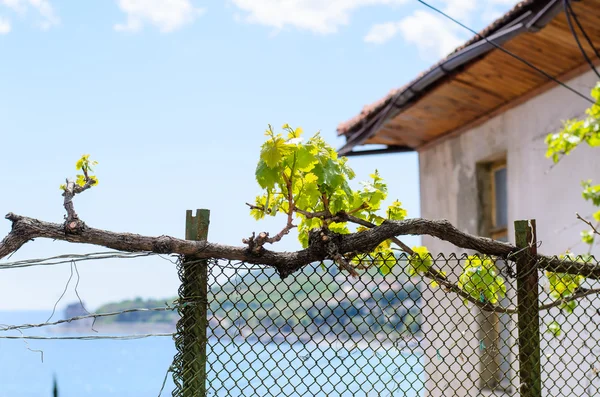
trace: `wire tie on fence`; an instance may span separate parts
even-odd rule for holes
[[[507,255],[507,259],[510,260],[514,260],[510,258],[514,256],[515,256],[528,249],[530,247],[525,247],[513,252],[512,252]]]
[[[530,230],[531,234],[531,239],[529,243],[529,248],[534,248],[532,247],[536,244],[535,241],[535,231],[532,224],[530,219],[526,222],[528,222],[528,226]]]
[[[169,373],[174,371],[174,368],[172,363],[168,368],[165,374],[161,387],[159,391],[158,397],[161,397],[162,393],[163,392],[166,385],[167,380],[168,376]]]
[[[480,340],[480,344],[479,345],[480,351],[482,351],[486,349],[486,348],[485,344],[483,340]]]

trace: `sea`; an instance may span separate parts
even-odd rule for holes
[[[423,395],[423,365],[420,353],[401,351],[394,347],[368,348],[346,348],[341,345],[322,343],[263,343],[255,341],[214,341],[209,342],[209,395],[214,396],[400,396],[415,397]],[[0,397],[52,397],[54,380],[60,397],[84,397],[119,396],[130,397],[171,396],[174,386],[169,370],[176,352],[172,337],[156,337],[132,340],[46,340],[2,339],[3,335],[21,335],[18,331],[0,332]],[[45,322],[51,313],[46,311],[0,312],[0,325]],[[23,331],[24,335],[61,336],[55,333],[48,333],[42,327]],[[91,330],[87,335],[95,335]]]

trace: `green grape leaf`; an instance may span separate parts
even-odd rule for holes
[[[266,189],[273,189],[277,183],[281,181],[281,170],[276,167],[272,168],[268,166],[266,162],[261,160],[258,164],[256,168],[255,175],[257,181],[261,188]]]
[[[85,168],[87,169],[89,162],[89,154],[84,154],[76,163],[76,170],[81,170]]]
[[[561,327],[559,323],[555,321],[550,322],[552,323],[547,324],[547,328],[546,332],[551,334],[551,335],[555,337],[559,337],[560,336],[562,332]]]
[[[310,145],[304,145],[297,149],[296,156],[296,167],[299,171],[303,172],[307,172],[311,171],[318,162],[318,160],[315,154],[316,152],[315,148]]]
[[[463,267],[463,271],[459,277],[458,287],[469,294],[473,298],[478,300],[483,303],[497,304],[500,298],[506,297],[506,286],[504,280],[498,273],[493,260],[487,256],[472,255],[467,257]]]
[[[250,209],[250,213],[253,217],[254,219],[259,220],[265,217],[265,212],[266,212],[264,208],[266,207],[267,199],[266,195],[262,195],[264,196],[258,196],[255,198],[255,202],[254,206],[259,208],[252,208]]]
[[[77,176],[76,174],[76,179],[75,183],[80,186],[83,187],[85,184],[85,178],[83,174],[78,174]]]
[[[414,255],[411,256],[408,262],[408,272],[410,276],[419,275],[426,273],[432,265],[432,258],[428,251],[426,247],[422,246],[417,247],[412,247],[413,252],[414,250]]]
[[[382,224],[385,219],[382,217],[376,214],[371,212],[372,209],[369,208],[369,214],[368,218],[369,222],[370,222],[378,226]]]
[[[387,252],[382,252],[376,256],[375,260],[378,270],[381,275],[385,276],[391,273],[394,267],[397,263],[396,258],[391,251]]]
[[[348,196],[342,191],[338,191],[340,190],[334,192],[329,201],[329,206],[331,214],[335,214],[343,210],[347,211],[349,209]]]
[[[397,200],[396,200],[388,207],[387,211],[387,215],[388,219],[393,220],[402,220],[406,218],[407,212],[406,210],[402,208],[402,203]]]
[[[590,245],[594,243],[594,231],[592,230],[588,230],[580,232],[581,238],[583,242]]]
[[[551,297],[555,299],[559,299],[571,296],[580,285],[584,278],[583,276],[579,275],[575,275],[564,273],[555,273],[546,271],[546,275],[549,281],[549,285],[550,293]]]
[[[592,201],[594,206],[600,206],[600,185],[592,185],[590,180],[581,182],[583,188],[582,194],[583,198],[587,201]]]
[[[268,140],[263,144],[260,155],[260,159],[265,162],[268,167],[274,168],[281,162],[284,155],[289,152],[290,148],[288,147],[286,143],[281,136],[277,136]]]
[[[569,314],[573,313],[573,312],[577,305],[577,302],[573,300],[574,301],[563,302],[559,307],[560,309]]]
[[[336,222],[329,224],[329,230],[336,233],[341,234],[349,234],[350,232],[346,224],[347,223],[341,223]]]

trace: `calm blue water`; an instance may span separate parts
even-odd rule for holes
[[[375,351],[368,349],[349,350],[314,344],[279,345],[241,342],[228,342],[211,344],[209,373],[212,395],[224,396],[285,395],[306,396],[317,395],[340,396],[363,395],[382,395],[417,396],[423,387],[422,376],[423,368],[418,355],[404,354],[395,349]],[[173,341],[168,337],[125,341],[104,340],[90,341],[29,341],[0,339],[0,397],[30,397],[51,396],[53,373],[58,381],[60,397],[79,397],[122,396],[135,397],[158,396],[163,380],[175,353]],[[0,312],[0,324],[17,324],[46,321],[49,312]],[[170,396],[173,386],[170,373],[162,396]],[[39,329],[26,331],[31,335],[44,335],[43,331]],[[350,391],[342,393],[347,387],[335,386],[340,382],[350,385]],[[43,364],[40,354],[27,349],[43,350]],[[260,365],[250,363],[257,359],[264,364]]]

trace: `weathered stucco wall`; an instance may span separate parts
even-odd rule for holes
[[[583,116],[589,104],[561,87],[557,87],[490,120],[483,124],[456,137],[445,141],[419,154],[422,217],[432,219],[446,218],[463,231],[478,234],[480,221],[476,164],[507,156],[509,237],[514,242],[513,220],[536,218],[538,237],[541,245],[538,251],[549,255],[562,253],[568,249],[584,253],[588,250],[580,241],[579,233],[586,226],[575,218],[575,212],[588,216],[594,208],[582,199],[580,182],[584,179],[592,179],[600,184],[600,150],[581,147],[553,168],[551,161],[545,158],[544,136],[561,128],[562,120]],[[437,291],[434,298],[431,292],[426,292],[424,314],[424,331],[438,333],[437,340],[425,347],[428,359],[426,366],[428,395],[445,395],[470,396],[481,395],[480,374],[479,332],[474,324],[483,322],[483,315],[476,309],[466,309],[460,299],[448,296],[442,291]],[[446,254],[464,252],[444,242],[425,235],[422,242],[433,254],[442,253]],[[568,82],[570,86],[587,95],[598,79],[591,71]],[[440,348],[451,358],[463,352],[474,352],[467,362],[435,358]],[[461,270],[449,265],[442,270],[458,275]],[[455,340],[459,342],[452,346],[444,340]],[[459,331],[464,333],[456,340]]]

